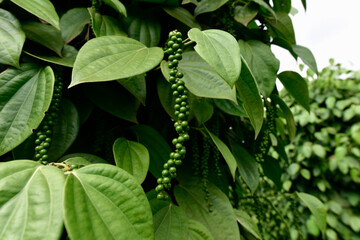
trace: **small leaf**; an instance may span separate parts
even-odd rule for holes
[[[294,139],[296,135],[296,124],[294,118],[294,117],[291,111],[284,101],[277,95],[276,94],[272,94],[271,97],[272,101],[273,99],[275,103],[278,104],[284,115],[287,123],[287,125],[289,136],[291,141],[294,140]]]
[[[253,235],[256,239],[261,239],[261,235],[257,225],[251,217],[244,211],[240,209],[234,209],[238,223],[247,231]]]
[[[210,182],[208,182],[209,200],[212,204],[212,212],[209,211],[208,201],[205,200],[205,192],[201,190],[203,186],[201,179],[191,178],[175,187],[174,192],[176,200],[181,208],[183,209],[189,218],[200,222],[209,230],[215,239],[230,240],[240,240],[240,235],[236,220],[236,217],[230,202],[226,195],[218,188]]]
[[[90,23],[90,16],[88,10],[85,8],[73,8],[68,11],[61,17],[60,22],[61,34],[62,38],[65,43],[69,43],[70,42],[81,33],[86,25]]]
[[[178,69],[184,74],[183,80],[188,90],[195,95],[199,97],[211,98],[224,99],[228,99],[236,102],[236,89],[229,86],[196,52],[192,51],[183,53],[183,59],[180,61]],[[166,61],[161,62],[161,69],[163,74],[166,79],[168,79],[170,70]]]
[[[127,17],[127,14],[125,6],[123,5],[121,1],[117,0],[103,0],[105,4],[106,4],[111,7],[115,10],[121,14],[125,17]]]
[[[139,143],[132,141],[130,141],[124,138],[118,138],[113,145],[113,152],[115,161],[117,166],[125,170],[129,173],[134,176],[138,183],[141,184],[145,179],[148,171],[149,165],[149,153],[146,147]]]
[[[229,1],[227,0],[216,0],[218,1],[210,0],[202,0],[197,2],[197,5],[194,11],[194,15],[196,16],[200,14],[208,12],[212,12],[219,8],[223,5],[227,3]]]
[[[235,6],[234,11],[234,19],[238,22],[246,26],[250,23],[249,22],[253,20],[258,13],[258,8],[254,7],[254,6],[251,1],[250,3],[246,4],[243,6],[238,6],[240,5]]]
[[[324,147],[322,145],[318,144],[314,144],[313,146],[312,144],[312,149],[313,153],[319,157],[320,158],[325,159],[326,157],[326,151]]]
[[[295,100],[309,112],[310,111],[309,100],[309,93],[307,83],[298,73],[291,71],[284,71],[278,75],[279,80],[280,80],[286,89],[295,99]]]
[[[248,116],[243,106],[243,104],[239,97],[236,101],[240,104],[238,105],[237,105],[233,102],[229,100],[223,99],[216,99],[214,100],[215,106],[225,113],[229,114],[230,115],[244,117],[248,117]]]
[[[135,76],[146,72],[158,65],[163,57],[163,53],[162,49],[157,47],[151,48],[147,48],[141,43],[130,38],[118,36],[105,36],[92,39],[85,44],[80,50],[75,62],[72,74],[72,80],[69,88],[81,83],[90,82],[98,82],[107,81]]]
[[[234,156],[236,160],[238,169],[239,169],[240,175],[244,181],[248,186],[250,189],[252,193],[254,193],[259,184],[260,178],[259,172],[256,161],[248,152],[246,152],[248,151],[238,144],[234,142],[231,142],[231,149]]]
[[[68,161],[67,160],[67,159],[74,158],[78,159],[79,158],[84,159],[89,162],[92,163],[107,163],[106,161],[99,157],[95,155],[86,153],[74,153],[63,156],[58,162]]]
[[[188,220],[189,230],[189,240],[214,240],[214,239],[211,233],[208,228],[206,228],[203,224],[198,221],[191,219]]]
[[[142,143],[149,151],[150,159],[149,171],[157,178],[162,177],[161,172],[163,168],[163,164],[168,160],[171,149],[166,140],[154,129],[149,126],[145,125],[135,125],[130,128],[133,131],[137,138],[138,142]]]
[[[166,13],[178,20],[186,25],[191,28],[196,28],[201,29],[200,25],[196,20],[194,16],[186,9],[181,7],[176,7],[174,8],[163,8]]]
[[[208,121],[212,116],[214,112],[214,110],[213,106],[209,100],[209,99],[204,98],[200,99],[201,98],[196,98],[191,101],[191,105],[190,109],[191,109],[198,123],[198,125],[201,125]]]
[[[169,205],[161,209],[154,214],[155,239],[160,239],[158,240],[167,239],[188,240],[188,226],[187,222],[188,220],[186,215],[182,209],[170,203]]]
[[[213,134],[204,126],[204,127],[206,131],[209,135],[212,140],[217,147],[220,152],[224,158],[229,168],[234,181],[235,181],[235,174],[237,167],[237,162],[233,155],[225,143],[222,142],[217,136]]]
[[[17,160],[15,161],[0,163],[0,170],[0,239],[43,239],[56,240],[60,238],[63,227],[63,213],[62,209],[63,201],[63,188],[65,180],[63,172],[55,167],[51,166],[45,166],[33,161],[27,160]]]
[[[5,64],[10,65],[15,67],[19,67],[19,60],[20,56],[25,40],[25,34],[22,29],[20,23],[16,17],[12,14],[4,9],[0,9],[0,30],[1,34],[0,39],[0,64]]]
[[[316,73],[318,73],[318,70],[316,61],[312,53],[308,48],[298,45],[293,45],[292,48],[295,53],[299,56],[304,63],[305,64]]]
[[[53,5],[50,0],[11,0],[11,1],[27,11],[44,20],[52,25],[59,30],[60,30],[59,22],[59,18]]]
[[[213,29],[202,31],[196,28],[192,28],[188,33],[189,38],[196,43],[195,50],[232,88],[238,79],[240,75],[241,68],[240,49],[235,38],[231,34],[221,30]]]
[[[127,35],[120,27],[120,22],[116,19],[110,16],[100,14],[100,13],[96,12],[94,8],[89,8],[88,10],[90,14],[91,18],[92,25],[92,29],[96,37],[109,36],[113,36],[111,35],[118,36],[122,36],[126,37]]]
[[[266,20],[274,38],[278,37],[279,38],[286,41],[288,44],[292,45],[296,44],[295,35],[292,22],[288,14],[284,12],[276,12],[276,17],[277,15],[276,21],[272,21],[274,20],[269,18],[264,19]]]
[[[264,106],[258,88],[255,78],[250,69],[245,59],[243,59],[242,63],[243,65],[239,81],[237,81],[236,85],[243,104],[245,110],[255,131],[255,138],[257,137],[261,130],[263,122],[264,116]]]
[[[124,239],[154,239],[153,222],[150,206],[143,190],[133,177],[128,173],[120,168],[106,164],[92,164],[71,172],[66,181],[64,195],[64,220],[67,232],[70,238],[80,240],[111,239],[115,239],[119,240]]]
[[[310,210],[314,217],[314,219],[316,223],[320,230],[324,233],[326,229],[326,211],[325,207],[321,201],[319,199],[312,195],[306,193],[302,193],[296,192],[297,195]]]
[[[269,12],[271,13],[272,17],[277,20],[277,15],[271,7],[272,6],[270,6],[263,0],[253,0],[253,2],[257,3],[257,4],[265,9]]]
[[[64,46],[64,43],[62,39],[60,31],[54,27],[49,25],[37,22],[26,22],[22,24],[22,27],[25,33],[27,38],[35,42],[40,44],[56,53],[60,56],[61,56],[61,52]]]
[[[145,105],[146,95],[146,83],[145,74],[141,74],[132,77],[118,80],[119,83],[125,88],[134,96],[144,105]]]
[[[0,156],[16,147],[32,134],[32,131],[38,127],[44,117],[44,113],[48,110],[52,97],[54,85],[54,74],[51,67],[41,68],[33,64],[22,64],[19,69],[14,69],[10,68],[0,74]]]
[[[129,37],[139,41],[148,47],[153,47],[158,45],[160,41],[161,29],[161,25],[158,19],[157,19],[152,15],[143,14],[140,16],[136,17],[132,19],[129,25],[128,30]]]
[[[281,182],[282,169],[278,160],[268,155],[266,155],[264,160],[261,164],[263,170],[265,175],[274,182],[276,187],[280,190],[282,189],[282,180]]]

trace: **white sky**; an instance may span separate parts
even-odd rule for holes
[[[300,0],[292,0],[292,4],[299,11],[296,15],[292,17],[297,44],[304,46],[310,49],[314,55],[318,66],[319,71],[323,68],[327,66],[330,58],[334,58],[336,63],[340,63],[345,67],[351,70],[360,70],[360,0],[307,0],[307,11],[305,12]],[[272,47],[276,56],[280,61],[280,71],[290,70],[300,72],[295,60],[287,51],[277,47]]]

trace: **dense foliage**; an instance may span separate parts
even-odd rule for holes
[[[316,76],[310,69],[307,79],[312,80],[309,84],[310,96],[310,113],[305,111],[298,105],[289,99],[295,119],[299,126],[297,134],[292,144],[286,147],[291,163],[288,168],[285,181],[290,184],[289,189],[296,191],[304,191],[312,194],[322,200],[328,210],[326,235],[328,239],[360,239],[360,195],[359,191],[360,185],[360,73],[342,68],[339,64],[335,64],[331,60],[331,65],[325,68]],[[302,221],[306,222],[305,233],[315,236],[319,236],[320,232],[313,219],[302,214]]]
[[[324,233],[326,225],[326,211],[321,202],[313,196],[304,192],[284,192],[281,181],[282,163],[287,161],[284,142],[295,137],[295,123],[292,113],[279,95],[275,83],[277,77],[296,101],[309,111],[309,96],[306,82],[299,74],[289,71],[278,73],[279,63],[271,51],[270,45],[280,45],[317,72],[316,62],[308,48],[297,45],[290,17],[291,0],[248,0],[244,1],[210,0],[145,0],[77,0],[1,0],[0,5],[0,157],[0,239],[155,239],[259,239],[302,238],[296,209],[300,202],[309,208],[319,229]],[[293,205],[291,209],[276,205],[273,196]],[[273,209],[270,215],[266,213],[267,208]]]

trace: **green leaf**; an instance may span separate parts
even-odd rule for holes
[[[63,49],[62,50],[61,55],[62,57],[57,56],[59,55],[44,53],[40,51],[36,51],[39,49],[31,49],[29,53],[29,51],[23,51],[27,54],[38,59],[48,62],[68,67],[73,67],[78,51],[76,48],[70,45],[65,45]]]
[[[302,193],[296,192],[297,195],[310,210],[314,217],[314,219],[316,223],[320,230],[324,233],[326,229],[326,215],[327,215],[325,207],[321,201],[317,198],[314,196],[306,193]]]
[[[12,14],[4,9],[0,9],[0,33],[1,31],[0,40],[0,64],[5,64],[13,66],[19,68],[19,60],[20,56],[25,40],[25,34],[22,29],[20,23],[16,17]]]
[[[256,3],[260,6],[267,10],[272,16],[272,18],[273,16],[276,21],[277,19],[277,15],[274,11],[269,4],[268,4],[263,0],[254,0],[252,1]]]
[[[234,11],[234,19],[238,22],[246,26],[250,23],[249,22],[253,20],[258,13],[258,8],[253,5],[251,1],[250,3],[246,4],[243,6],[238,6],[240,5],[235,6]]]
[[[78,84],[88,82],[99,82],[131,77],[147,72],[159,64],[163,57],[163,51],[160,47],[148,48],[141,43],[130,38],[118,36],[105,36],[92,39],[85,44],[80,50],[75,62],[72,74],[72,80],[69,87],[72,87]]]
[[[319,157],[320,158],[325,159],[326,157],[326,151],[324,147],[322,145],[318,144],[314,144],[313,146],[312,144],[312,149],[313,153]]]
[[[235,173],[237,168],[237,164],[236,160],[231,152],[225,143],[222,142],[217,136],[213,134],[204,126],[204,127],[206,131],[209,135],[212,140],[217,147],[220,152],[224,158],[229,168],[234,181],[235,181]]]
[[[145,125],[135,125],[130,128],[133,131],[137,138],[138,142],[142,143],[149,151],[150,159],[149,171],[157,178],[162,177],[161,172],[163,168],[163,164],[168,160],[171,149],[166,140],[154,129],[149,126]]]
[[[201,29],[201,28],[200,24],[196,21],[195,17],[186,9],[181,7],[177,7],[173,8],[163,8],[166,13],[178,20],[186,25],[191,28],[197,28]]]
[[[196,43],[195,50],[232,88],[238,79],[240,75],[241,69],[240,48],[235,39],[231,34],[221,30],[213,29],[202,31],[196,28],[192,28],[188,33],[189,38]]]
[[[248,151],[238,144],[234,142],[231,142],[231,147],[232,153],[236,160],[237,166],[239,170],[241,176],[250,189],[252,193],[254,193],[259,184],[260,178],[259,172],[256,161],[248,152]]]
[[[44,166],[36,162],[28,160],[18,160],[0,164],[0,216],[0,239],[44,239],[55,240],[59,239],[63,228],[63,212],[62,208],[63,202],[63,189],[65,178],[62,171],[52,166]]]
[[[188,220],[186,215],[182,209],[170,203],[169,205],[161,209],[154,214],[154,217],[155,239],[161,240],[166,239],[188,240]]]
[[[116,0],[103,0],[104,3],[111,7],[115,10],[121,14],[125,17],[127,17],[127,14],[125,6],[120,2],[122,1]]]
[[[152,15],[142,14],[144,15],[133,18],[129,24],[128,31],[129,37],[139,41],[148,47],[153,47],[158,45],[160,41],[161,27],[161,25],[158,19],[157,19]]]
[[[135,178],[140,185],[145,179],[148,171],[149,165],[149,153],[146,147],[139,143],[132,141],[130,141],[124,138],[118,138],[113,145],[113,152],[115,161],[117,166],[125,170],[135,177]]]
[[[259,87],[260,92],[267,97],[269,97],[274,89],[277,75],[277,71],[279,70],[279,61],[274,55],[271,51],[269,46],[259,41],[255,40],[251,40],[247,41],[239,40],[238,42],[241,50],[241,54],[243,58],[246,62],[254,77]]]
[[[239,94],[243,103],[244,108],[246,112],[255,131],[255,138],[257,137],[261,130],[263,122],[264,116],[264,106],[258,88],[255,78],[250,69],[245,59],[243,59],[242,63],[243,65],[239,81],[236,84]]]
[[[291,0],[275,0],[273,1],[274,5],[274,9],[275,11],[284,12],[289,14],[291,10],[292,6],[291,5]]]
[[[175,111],[174,109],[175,99],[172,93],[171,86],[171,84],[167,82],[164,78],[160,77],[159,77],[157,81],[157,89],[160,102],[164,109],[167,113],[172,119],[177,119],[177,117],[174,112]]]
[[[306,10],[307,7],[306,0],[301,0],[302,3],[305,10]]]
[[[145,105],[146,97],[146,83],[145,74],[139,74],[141,75],[136,75],[136,76],[124,79],[118,80],[119,83],[125,88],[134,96],[144,105]]]
[[[276,12],[277,17],[275,21],[272,19],[268,18],[264,19],[266,20],[274,38],[278,37],[279,38],[285,41],[289,44],[292,45],[296,44],[295,35],[291,19],[290,18],[287,13],[283,12]]]
[[[94,8],[89,8],[88,10],[90,14],[91,18],[92,25],[92,29],[96,37],[109,36],[115,35],[116,36],[121,36],[126,37],[127,35],[120,27],[120,22],[116,19],[110,16],[100,14],[100,13],[96,12]]]
[[[48,110],[52,97],[54,85],[54,74],[51,67],[41,68],[33,64],[22,64],[19,69],[8,69],[0,74],[0,152],[0,156],[16,147],[32,134],[33,129],[36,129],[44,117],[44,113]]]
[[[264,160],[261,164],[263,170],[265,175],[274,182],[276,187],[280,190],[282,189],[282,180],[281,182],[282,169],[278,160],[268,155],[266,155]]]
[[[90,23],[90,16],[88,10],[85,8],[73,8],[68,11],[61,17],[60,22],[61,34],[62,38],[65,43],[69,43],[70,42],[81,33],[86,25]]]
[[[191,219],[188,220],[189,230],[189,240],[214,240],[214,239],[211,233],[208,228],[206,228],[203,224],[198,221]]]
[[[81,157],[71,157],[73,158],[69,158],[64,161],[65,163],[70,165],[74,164],[82,167],[85,166],[92,164],[90,163],[92,162],[87,161],[85,158]]]
[[[309,93],[307,83],[302,76],[297,73],[292,71],[284,71],[278,75],[278,77],[281,82],[289,93],[295,98],[295,100],[309,112],[310,111],[309,100]]]
[[[212,116],[214,112],[214,108],[209,99],[203,98],[196,98],[191,101],[191,108],[190,108],[194,115],[198,123],[198,125],[201,125],[208,121]]]
[[[40,44],[49,49],[53,51],[60,56],[61,56],[61,52],[64,46],[64,43],[62,39],[60,31],[54,27],[49,25],[38,22],[26,22],[22,24],[22,27],[25,33],[27,38],[35,42]]]
[[[234,88],[232,89],[209,65],[194,51],[192,51],[183,53],[183,59],[180,61],[178,69],[184,74],[183,80],[188,90],[195,95],[199,97],[211,98],[224,99],[228,99],[236,102],[236,89]],[[170,70],[166,61],[161,62],[161,69],[163,74],[166,79],[168,79]]]
[[[49,160],[55,162],[65,153],[75,140],[79,131],[79,116],[76,107],[69,100],[63,99],[60,105],[60,110],[57,117],[54,121],[54,125],[53,129],[51,145],[48,151]]]
[[[153,189],[146,193],[146,195],[147,197],[151,207],[153,215],[163,208],[168,206],[170,203],[170,199],[158,200],[157,198],[158,192],[154,189]]]
[[[216,99],[214,100],[215,106],[225,113],[226,113],[230,115],[244,117],[248,117],[248,116],[243,106],[243,104],[239,97],[238,99],[237,97],[237,103],[238,101],[239,105],[237,105],[233,102],[229,100],[223,99]]]
[[[298,45],[293,45],[292,48],[295,53],[299,56],[304,63],[305,64],[316,73],[318,73],[318,70],[316,61],[312,53],[308,48]]]
[[[127,91],[118,83],[113,81],[114,82],[100,83],[93,83],[86,86],[85,92],[90,100],[97,106],[103,110],[119,118],[132,122],[137,123],[137,118],[136,114],[139,107],[140,103],[134,96]]]
[[[257,225],[251,217],[244,211],[240,209],[234,209],[238,223],[247,231],[253,235],[256,239],[262,239],[261,236],[260,232]]]
[[[50,0],[11,0],[11,1],[27,11],[51,24],[52,25],[59,30],[60,30],[59,22],[59,18],[53,5]]]
[[[64,218],[66,229],[71,239],[83,240],[108,239],[154,239],[152,213],[144,191],[132,176],[123,169],[107,164],[92,164],[71,172],[66,181],[64,195]]]
[[[85,160],[91,163],[107,163],[106,161],[99,157],[95,155],[86,153],[74,153],[63,156],[58,162],[68,161],[67,160],[67,159],[74,158],[78,159],[80,156],[80,158]]]
[[[210,0],[202,0],[197,2],[197,5],[194,11],[194,15],[196,16],[200,14],[208,12],[212,12],[216,10],[229,1],[227,0],[216,0],[218,1]]]
[[[174,187],[174,192],[176,200],[181,208],[182,208],[190,219],[193,219],[198,221],[208,228],[215,239],[230,240],[239,240],[240,236],[236,220],[236,217],[230,202],[226,195],[218,188],[210,182],[208,182],[209,200],[212,204],[212,212],[209,212],[208,201],[205,200],[205,192],[201,190],[203,186],[202,180],[196,178],[192,178]]]
[[[294,118],[294,117],[291,111],[284,101],[277,95],[272,93],[271,98],[276,104],[278,104],[284,115],[287,123],[287,125],[289,136],[291,141],[294,140],[294,139],[296,135],[296,124]]]

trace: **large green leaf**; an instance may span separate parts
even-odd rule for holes
[[[235,38],[231,34],[221,30],[213,29],[202,31],[196,28],[192,28],[188,33],[189,38],[196,43],[195,50],[221,77],[232,87],[234,86],[240,75],[241,69],[240,47],[237,43]]]
[[[199,97],[213,98],[222,99],[228,99],[236,102],[236,89],[229,86],[196,52],[192,51],[183,53],[183,59],[180,61],[178,69],[184,74],[183,80],[187,88],[190,92]],[[166,79],[168,79],[170,70],[169,70],[167,62],[163,61],[161,64],[161,69],[163,74]]]
[[[107,164],[92,164],[71,172],[66,181],[64,195],[64,218],[66,229],[71,239],[81,240],[112,239],[154,239],[153,222],[151,210],[144,191],[134,178],[128,173],[120,168]]]
[[[239,171],[241,176],[250,189],[252,193],[254,193],[259,184],[260,178],[259,172],[256,161],[248,151],[238,144],[234,142],[231,142],[231,147],[232,153],[236,160]]]
[[[129,37],[130,37],[139,41],[148,47],[153,47],[158,45],[160,41],[161,27],[161,25],[158,19],[152,15],[142,14],[143,15],[132,18],[130,24],[129,22],[128,33]]]
[[[217,1],[211,0],[200,0],[202,1],[197,1],[197,5],[194,11],[194,15],[196,16],[203,13],[215,11],[216,9],[220,8],[220,7],[228,2],[228,0],[215,0]]]
[[[318,70],[316,61],[312,53],[308,48],[298,45],[293,45],[292,47],[293,51],[297,54],[306,65],[316,73],[318,73]]]
[[[255,131],[255,138],[257,137],[261,130],[263,122],[264,116],[264,107],[258,87],[254,76],[245,59],[243,59],[242,63],[243,65],[239,81],[236,83],[239,95],[240,95],[245,110]]]
[[[162,177],[161,172],[163,168],[163,164],[168,160],[171,149],[166,140],[154,129],[149,126],[145,125],[136,125],[131,127],[131,129],[137,137],[138,142],[142,143],[148,149],[150,157],[150,161],[149,170],[155,177]]]
[[[121,14],[125,17],[127,17],[127,14],[125,6],[123,5],[121,1],[117,0],[103,0],[104,3],[111,7],[115,10]]]
[[[122,79],[117,81],[125,88],[134,96],[144,105],[145,105],[146,95],[146,83],[145,74],[141,74],[133,77]]]
[[[259,41],[255,40],[251,40],[247,41],[240,40],[238,41],[241,51],[241,55],[246,61],[259,87],[260,92],[267,97],[269,97],[275,86],[276,79],[279,66],[279,61],[274,55],[271,51],[269,46]]]
[[[17,160],[0,164],[0,239],[30,239],[43,239],[58,240],[63,229],[63,212],[62,208],[63,202],[63,193],[65,177],[62,171],[52,166],[44,166],[36,162],[28,160]]]
[[[253,219],[244,211],[239,209],[234,209],[238,223],[247,231],[253,235],[256,239],[262,239],[261,236],[260,232],[257,225]]]
[[[63,41],[67,43],[71,41],[81,33],[86,25],[90,23],[90,16],[88,10],[85,8],[73,8],[68,11],[63,15],[61,16],[60,23],[61,33]]]
[[[289,93],[294,97],[296,101],[308,111],[310,111],[309,100],[309,93],[307,83],[301,75],[295,72],[291,71],[284,71],[278,75],[278,77],[281,82]]]
[[[243,106],[243,104],[242,102],[238,97],[237,102],[240,104],[238,105],[233,102],[229,100],[223,99],[216,99],[214,100],[215,106],[221,110],[222,111],[230,115],[244,117],[248,117],[248,116]]]
[[[26,35],[26,38],[40,44],[53,51],[60,56],[61,56],[61,52],[64,46],[64,43],[61,36],[61,32],[53,26],[45,24],[38,22],[26,22],[22,24],[22,27]]]
[[[50,0],[11,0],[11,1],[27,11],[40,18],[44,20],[52,25],[56,28],[60,30],[59,22],[59,18],[53,5]]]
[[[138,183],[141,184],[145,179],[148,171],[149,165],[149,153],[146,147],[139,143],[138,142],[130,141],[124,138],[118,138],[113,145],[113,152],[115,161],[117,166],[125,170],[134,176]]]
[[[205,192],[201,190],[203,186],[201,179],[193,178],[183,182],[179,185],[175,186],[174,192],[176,200],[190,219],[193,219],[198,221],[208,228],[215,239],[230,240],[239,240],[240,236],[234,211],[228,198],[220,189],[210,182],[208,184],[209,196],[209,200],[212,204],[212,212],[209,212],[208,203],[205,199]]]
[[[205,127],[206,132],[207,132],[214,143],[217,147],[220,152],[224,158],[229,168],[234,181],[235,181],[235,174],[237,167],[237,165],[236,160],[231,152],[225,143],[220,140],[217,136],[213,134]]]
[[[189,230],[189,240],[214,240],[214,239],[211,233],[208,228],[206,228],[203,224],[198,221],[191,219],[188,220]]]
[[[259,11],[258,7],[254,6],[253,2],[249,2],[251,3],[245,4],[244,6],[236,5],[234,9],[234,19],[245,26],[247,26],[251,20],[252,21],[255,18]]]
[[[54,85],[54,73],[50,67],[42,68],[33,64],[22,64],[19,69],[8,69],[0,74],[0,155],[2,155],[18,145],[31,135],[32,131],[38,127],[44,117],[44,112],[48,110],[52,97]]]
[[[25,51],[24,52],[29,55],[44,61],[68,67],[73,67],[78,51],[76,48],[70,45],[65,45],[61,53],[61,57],[58,57],[60,56],[54,54],[44,53],[41,51],[36,51],[39,49],[33,49]]]
[[[297,196],[303,201],[305,205],[309,208],[315,219],[315,221],[321,231],[324,233],[326,229],[326,215],[327,215],[325,206],[324,205],[319,199],[312,195],[305,193],[300,192],[296,192]]]
[[[293,27],[292,22],[288,14],[284,12],[276,12],[277,17],[275,21],[272,19],[266,18],[267,21],[274,38],[278,37],[279,38],[284,40],[291,45],[296,44],[295,35]]]
[[[186,9],[181,7],[176,7],[174,8],[163,8],[166,13],[180,21],[186,25],[191,28],[197,28],[201,29],[200,25],[196,20],[194,16]]]
[[[120,36],[104,36],[89,40],[80,50],[74,65],[70,87],[81,83],[90,82],[99,82],[112,80],[131,77],[147,72],[159,64],[163,57],[163,49],[156,47],[148,48],[141,43],[133,39]]]
[[[276,104],[278,104],[284,115],[287,123],[288,132],[290,139],[291,140],[293,140],[295,138],[296,134],[296,124],[294,118],[294,117],[291,111],[284,101],[277,95],[272,93],[271,98]]]
[[[155,239],[158,240],[170,239],[183,240],[188,240],[188,220],[186,215],[182,209],[177,206],[172,204],[167,204],[169,205],[161,209],[154,214]]]
[[[99,14],[101,13],[96,12],[94,8],[89,8],[88,10],[90,14],[91,18],[92,25],[92,29],[96,37],[109,36],[115,35],[118,36],[122,36],[126,37],[127,35],[120,27],[120,22],[115,18],[110,16]]]
[[[67,150],[72,144],[75,140],[79,131],[79,116],[76,107],[68,100],[63,99],[61,103],[60,108],[58,115],[59,117],[55,119],[54,124],[51,144],[48,152],[49,160],[54,162],[58,160]]]
[[[25,34],[22,29],[20,23],[14,15],[4,9],[0,9],[0,64],[7,64],[15,67],[19,67],[19,60],[20,56],[25,40]]]

